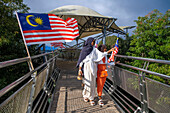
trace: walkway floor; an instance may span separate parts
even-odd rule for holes
[[[85,103],[83,100],[82,93],[81,81],[79,81],[76,79],[77,71],[75,67],[76,63],[77,62],[69,61],[64,61],[58,60],[57,63],[58,67],[62,70],[61,73],[61,75],[58,81],[57,86],[55,90],[54,100],[53,101],[50,113],[119,113],[119,112],[115,106],[115,105],[107,95],[103,94],[103,100],[105,104],[103,107],[100,107],[97,103],[98,99],[97,98],[97,94],[95,100],[96,104],[95,106],[91,106],[89,102]]]

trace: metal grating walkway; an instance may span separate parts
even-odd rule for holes
[[[61,75],[58,81],[57,86],[55,90],[54,100],[53,100],[50,113],[119,113],[119,112],[115,106],[115,105],[107,95],[103,94],[103,100],[105,104],[103,107],[100,107],[97,103],[98,99],[97,98],[97,94],[95,100],[96,104],[95,106],[91,106],[90,103],[86,103],[83,101],[82,92],[81,81],[78,81],[76,78],[77,72],[75,67],[76,63],[77,62],[69,61],[65,61],[59,60],[57,61],[57,65],[61,70]]]

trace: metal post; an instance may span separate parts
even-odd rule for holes
[[[56,65],[57,57],[55,57],[54,66],[54,69],[56,69]],[[53,55],[55,56],[55,54]]]
[[[33,73],[31,76],[33,79],[33,83],[31,88],[31,92],[29,100],[28,108],[27,109],[27,113],[31,113],[33,101],[34,100],[34,96],[36,83],[36,78],[37,72]]]
[[[147,93],[146,84],[145,78],[145,74],[146,73],[142,74],[142,76],[143,82],[142,80],[143,84],[143,90],[144,98],[143,96],[144,100],[144,108],[145,112],[149,113],[147,112],[149,112],[148,107]],[[146,71],[149,65],[149,62],[148,61],[146,68],[145,67]]]
[[[43,44],[43,49],[42,53],[45,53],[45,44]],[[45,61],[45,56],[43,56],[43,64]]]
[[[49,77],[49,73],[50,69],[49,71],[50,65],[50,63],[47,63],[47,68],[46,77],[44,85],[44,89],[45,91],[47,87],[46,83],[47,85],[48,75]],[[49,61],[48,60],[46,54],[45,57],[45,62]]]
[[[142,113],[148,113],[149,112],[148,109],[147,93],[146,90],[147,92],[146,88],[145,75],[146,74],[142,72],[141,71],[139,75],[140,79],[140,88],[141,102],[141,109]],[[147,69],[149,64],[149,61],[146,67],[146,61],[143,67],[143,69]]]
[[[111,85],[112,93],[116,88],[115,75],[115,66],[111,66],[112,79],[112,83],[114,84]]]
[[[126,35],[128,32],[128,27],[126,30]]]
[[[115,77],[115,67],[116,61],[116,57],[114,55],[114,67],[113,65],[114,69],[113,67],[114,71],[113,70],[114,74],[114,78],[112,77],[114,82],[114,86],[116,86]]]
[[[117,19],[115,18],[114,17],[112,21],[107,28],[110,28],[112,25]]]
[[[106,35],[106,26],[104,26],[103,32],[103,36],[102,40],[104,45],[105,45]]]
[[[76,41],[76,48],[78,48],[78,38]]]

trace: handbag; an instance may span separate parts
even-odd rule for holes
[[[103,70],[105,71],[99,71],[100,77],[107,77],[108,75],[107,71]]]
[[[77,78],[78,80],[82,80],[82,78],[83,74],[82,76],[79,70]]]

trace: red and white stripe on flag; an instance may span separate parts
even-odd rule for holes
[[[53,14],[48,14],[51,30],[33,30],[23,31],[23,32],[26,42],[27,45],[38,44],[44,43],[61,42],[68,42],[73,41],[78,35],[79,37],[79,32],[78,27],[77,20],[73,18],[69,18],[65,20],[62,19]]]
[[[113,51],[109,59],[108,58],[108,63],[112,61],[114,61],[114,57],[116,53],[117,55],[118,51],[118,47],[114,47],[117,49]]]
[[[62,42],[54,42],[50,44],[52,45],[51,46],[63,48],[65,48]]]

